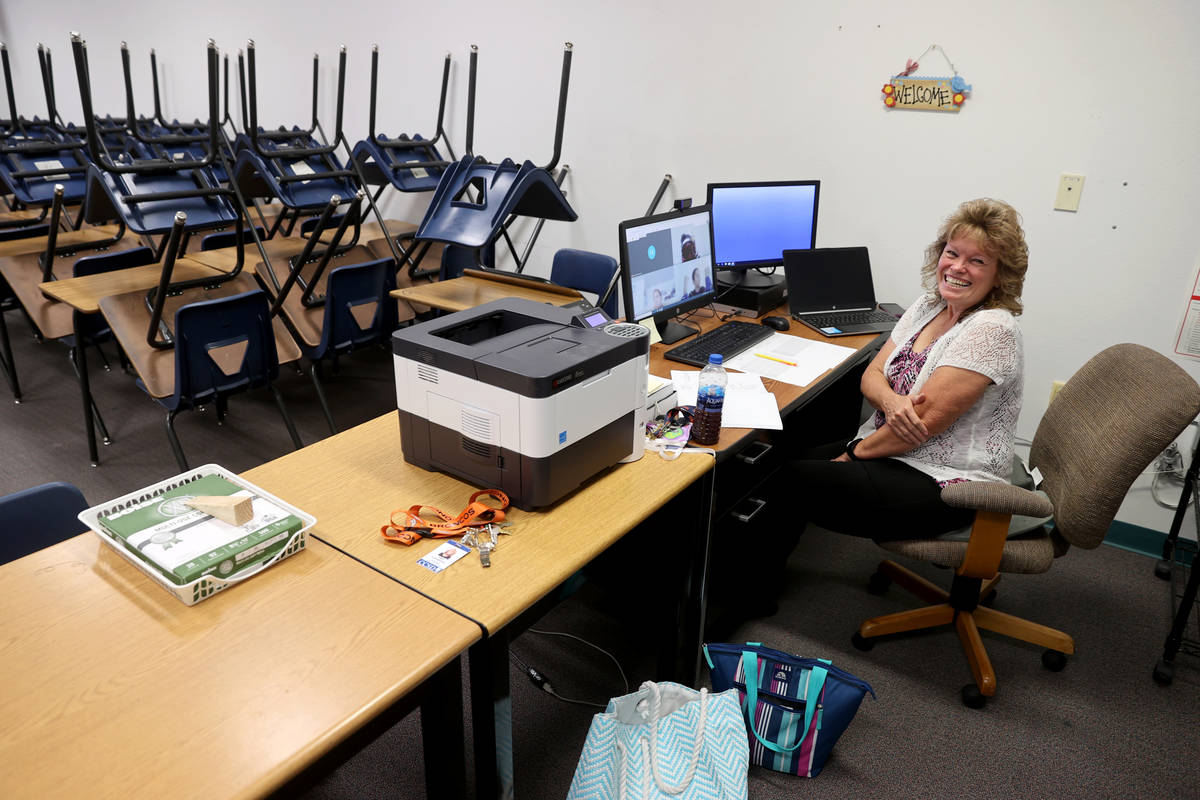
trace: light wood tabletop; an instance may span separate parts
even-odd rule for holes
[[[161,264],[153,264],[91,275],[40,283],[39,288],[46,296],[62,302],[83,313],[97,313],[100,309],[100,301],[105,297],[132,292],[150,290],[158,285],[162,272]],[[201,263],[190,257],[182,257],[176,261],[172,274],[172,281],[181,281],[199,278],[223,276],[224,272]]]
[[[392,296],[447,311],[460,311],[500,299],[518,297],[556,305],[569,305],[582,297],[577,291],[556,286],[551,290],[515,285],[490,278],[485,278],[465,275],[460,277],[434,283],[416,285],[394,290]]]
[[[7,798],[82,797],[260,797],[275,790],[451,661],[481,636],[479,627],[310,537],[307,548],[238,585],[188,608],[89,532],[0,567],[0,760],[0,796]]]
[[[834,368],[823,373],[805,387],[767,378],[762,379],[766,389],[774,394],[780,411],[785,415],[804,399],[806,394],[819,392],[824,382],[836,374],[840,368]],[[854,349],[855,355],[849,356],[843,364],[851,362],[867,348],[875,344],[877,334],[837,337],[826,337],[794,320],[786,333],[814,341],[829,343]],[[669,360],[664,357],[665,352],[675,345],[665,345],[656,342],[650,349],[649,369],[651,374],[670,379],[672,370],[699,371],[698,367]],[[724,450],[734,446],[753,433],[753,429],[723,427],[715,449]],[[722,324],[720,318],[714,315],[696,314],[687,320],[688,325],[698,325],[703,333]],[[787,308],[785,304],[774,311],[775,315],[787,316]],[[762,322],[738,317],[740,321]]]
[[[391,512],[419,504],[432,505],[453,515],[461,511],[477,488],[439,472],[430,472],[403,461],[398,414],[393,412],[247,472],[246,478],[318,517],[312,533],[370,565],[496,631],[539,600],[714,466],[711,456],[696,452],[669,462],[650,452],[637,462],[612,467],[548,509],[532,512],[510,509],[511,535],[502,536],[486,570],[473,552],[438,574],[429,571],[416,562],[445,542],[423,541],[407,546],[385,540],[379,531]]]
[[[79,245],[111,238],[119,228],[115,225],[100,226],[84,228],[78,231],[64,231],[59,233],[56,239],[56,248],[62,250],[75,245]],[[39,236],[0,242],[0,258],[12,256],[43,252],[46,248],[47,240],[46,236]]]
[[[277,236],[262,242],[280,281],[287,273],[287,260],[303,252],[308,240],[297,234],[289,237]],[[197,262],[226,271],[231,270],[237,263],[237,247],[229,247],[211,250],[193,252],[188,255]],[[377,222],[366,222],[361,227],[359,243],[363,244],[382,237],[382,229]],[[385,220],[388,232],[393,237],[412,232],[416,228],[415,224],[397,220]],[[261,253],[250,238],[245,245],[245,268],[254,269],[261,261]],[[332,233],[322,235],[322,242],[331,241]]]

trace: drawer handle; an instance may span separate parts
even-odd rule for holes
[[[759,512],[766,505],[766,501],[758,498],[749,497],[747,502],[756,504],[756,507],[748,513],[740,513],[736,511],[731,512],[732,517],[744,523],[750,522]]]
[[[744,463],[751,465],[756,463],[772,449],[772,445],[762,441],[753,444],[741,452],[737,454],[737,458]],[[754,444],[758,445],[757,450],[752,454],[748,453],[754,446]]]

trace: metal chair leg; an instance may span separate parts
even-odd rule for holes
[[[310,375],[317,393],[319,401],[326,418],[331,434],[337,434],[338,432],[333,419],[332,414],[323,389],[321,375],[322,371],[319,360],[313,360],[310,366]]]
[[[166,431],[170,444],[178,465],[181,471],[187,471],[189,468],[177,435],[174,429],[174,420],[178,410],[168,411],[166,418]]]
[[[0,311],[0,366],[14,396],[14,402],[18,404],[21,402],[21,393],[9,336],[2,311]]]
[[[304,446],[298,434],[297,430],[284,402],[281,394],[274,385],[268,384],[277,406],[284,420],[296,450],[300,449]]]
[[[88,392],[88,398],[92,415],[101,434],[103,443],[109,446],[112,442],[112,438],[104,422],[98,407],[90,392]],[[68,349],[68,358],[76,377],[77,381],[82,381],[77,360],[75,347]],[[76,347],[80,346],[77,341]]]

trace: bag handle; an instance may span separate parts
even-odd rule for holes
[[[744,710],[747,721],[747,728],[764,747],[776,753],[789,753],[799,748],[803,743],[811,724],[818,705],[816,700],[820,697],[828,672],[825,668],[815,666],[811,667],[809,682],[806,695],[804,724],[797,742],[791,746],[782,746],[764,739],[757,731],[754,722],[754,716],[758,700],[758,664],[757,654],[745,649],[742,653],[742,663],[745,680],[746,692]],[[827,664],[832,663],[824,659],[818,659]]]
[[[643,689],[649,689],[651,699],[650,708],[650,717],[653,721],[648,737],[642,740],[644,755],[649,764],[654,781],[660,791],[668,795],[678,795],[688,788],[694,777],[703,743],[706,720],[706,708],[707,690],[702,687],[699,691],[700,717],[689,766],[679,785],[672,785],[665,783],[660,775],[657,763],[657,748],[656,743],[660,719],[661,691],[656,683],[648,681],[641,685]]]

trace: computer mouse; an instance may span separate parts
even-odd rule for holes
[[[790,329],[790,322],[786,317],[778,316],[769,316],[762,319],[762,324],[778,331],[786,331]]]

